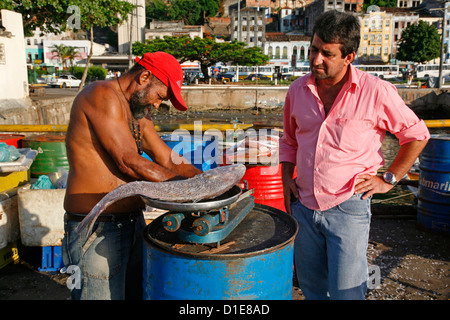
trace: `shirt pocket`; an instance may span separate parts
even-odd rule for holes
[[[342,118],[338,118],[336,121],[336,130],[337,134],[338,148],[346,152],[358,152],[364,150],[364,144],[369,144],[372,142],[368,140],[371,134],[371,130],[374,126],[374,122],[370,120],[359,120]]]

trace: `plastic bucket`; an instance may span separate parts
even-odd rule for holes
[[[254,189],[253,195],[255,198],[255,203],[257,203],[273,207],[283,211],[285,211],[283,187],[281,172],[281,164],[274,166],[260,166],[246,165],[246,171],[241,181],[245,189]]]
[[[211,245],[184,244],[181,248],[173,245],[178,241],[177,234],[165,231],[161,223],[162,217],[158,218],[145,229],[144,236],[143,299],[172,300],[183,300],[188,299],[203,300],[256,299],[287,300],[292,299],[293,262],[293,252],[294,240],[298,230],[298,226],[294,218],[279,210],[256,203],[254,208],[234,230],[225,239],[221,241],[221,245],[234,241],[232,245],[223,252],[208,254],[205,250],[211,249]]]
[[[22,138],[23,140],[25,136],[24,135],[10,134],[0,134],[0,142],[4,142],[8,145],[14,146],[14,147],[18,148],[22,148]]]
[[[59,167],[69,170],[69,166],[67,157],[65,141],[65,135],[56,135],[46,134],[44,135],[39,135],[28,137],[23,140],[23,146],[37,151],[38,153],[30,168],[31,177],[37,177],[41,175],[57,172]]]
[[[212,135],[205,135],[201,138],[188,134],[181,134],[173,133],[173,134],[161,136],[161,138],[173,151],[189,160],[191,164],[204,171],[218,167],[218,143],[216,137]],[[143,156],[148,159],[152,160],[148,155],[144,153]]]
[[[420,157],[420,167],[418,202],[418,210],[417,221],[419,228],[432,232],[450,234],[450,135],[432,135]]]

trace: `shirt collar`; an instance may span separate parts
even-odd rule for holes
[[[360,87],[360,74],[358,70],[351,64],[350,63],[349,70],[349,79],[346,84],[346,88],[349,89],[353,87]],[[307,86],[311,88],[316,86],[315,81],[315,79],[311,72],[309,73],[307,78],[305,82],[305,86]]]

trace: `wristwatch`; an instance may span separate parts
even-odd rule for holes
[[[395,176],[395,174],[389,171],[388,171],[383,174],[383,178],[385,182],[390,184],[392,185],[396,185],[398,182]]]

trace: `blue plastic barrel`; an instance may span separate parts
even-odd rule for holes
[[[182,133],[173,133],[171,134],[161,136],[161,139],[175,152],[189,160],[192,164],[201,170],[204,171],[218,167],[218,141],[214,135],[204,135],[200,137],[193,135]],[[152,160],[148,155],[144,153],[143,156],[148,159]]]
[[[293,273],[293,255],[294,239],[298,230],[298,226],[295,220],[287,213],[271,207],[256,203],[253,209],[236,228],[232,231],[228,237],[221,241],[221,245],[231,244],[224,252],[207,253],[214,245],[190,244],[184,244],[180,246],[173,246],[178,242],[176,233],[171,233],[164,230],[160,217],[147,226],[144,236],[143,298],[147,300],[220,300],[244,299],[287,300],[292,299]]]
[[[419,228],[432,232],[450,234],[450,135],[446,134],[440,135],[432,135],[420,157],[420,169],[418,203],[418,212],[417,221]]]

